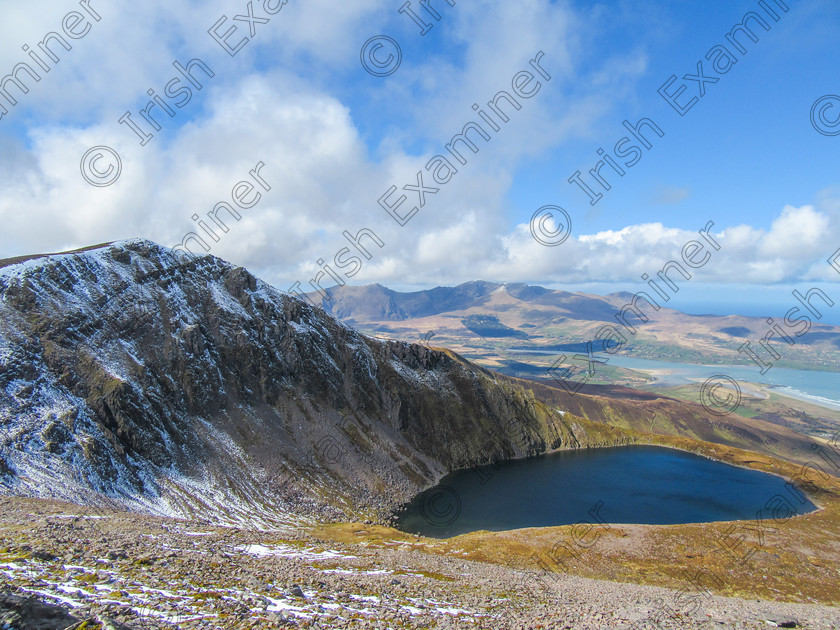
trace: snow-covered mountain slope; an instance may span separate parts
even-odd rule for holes
[[[449,470],[564,447],[605,441],[601,430],[568,414],[564,417],[509,383],[497,383],[491,375],[447,352],[399,342],[383,342],[358,333],[301,300],[282,294],[243,270],[212,256],[193,257],[137,239],[76,253],[35,258],[0,268],[0,492],[54,498],[90,504],[113,500],[138,510],[234,522],[277,523],[308,518],[379,518]]]

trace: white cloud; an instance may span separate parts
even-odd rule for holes
[[[504,209],[499,203],[512,183],[508,171],[489,172],[480,168],[482,153],[436,195],[430,195],[426,206],[406,227],[399,227],[375,202],[390,184],[412,183],[425,158],[394,151],[377,164],[369,156],[348,109],[332,97],[310,90],[294,78],[278,75],[244,77],[235,93],[221,92],[206,115],[176,131],[170,141],[135,147],[123,155],[127,167],[120,184],[102,190],[85,185],[77,173],[78,148],[115,134],[107,125],[83,129],[48,128],[35,133],[31,152],[14,145],[0,168],[14,174],[0,196],[1,246],[19,253],[67,248],[140,235],[173,246],[193,227],[192,213],[204,215],[219,201],[230,200],[230,191],[260,160],[266,163],[263,174],[273,188],[255,208],[245,211],[210,252],[249,268],[285,289],[296,279],[305,283],[317,273],[316,258],[330,260],[345,243],[340,234],[370,226],[386,243],[350,282],[452,284],[476,278],[541,283],[638,282],[643,273],[655,274],[667,261],[678,260],[684,244],[700,238],[697,232],[650,222],[591,234],[576,234],[556,249],[536,244],[526,223],[507,231],[501,219]],[[702,270],[692,271],[696,282],[768,283],[833,277],[824,261],[834,248],[831,235],[837,233],[838,207],[827,196],[820,208],[784,206],[768,231],[745,225],[726,226],[719,218],[713,232],[723,247]]]
[[[815,251],[828,250],[831,240],[831,234],[828,230],[830,222],[827,215],[816,211],[813,206],[806,206],[799,208],[785,205],[781,214],[773,223],[770,231],[760,240],[760,252],[762,256],[804,260],[811,260]]]
[[[397,5],[380,0],[338,4],[327,0],[291,0],[235,59],[227,56],[205,32],[223,13],[230,17],[244,9],[243,1],[173,2],[158,0],[121,6],[111,0],[92,1],[104,17],[0,125],[16,119],[27,131],[26,137],[0,139],[0,256],[58,250],[139,235],[172,246],[194,227],[191,214],[205,215],[261,160],[272,191],[214,244],[211,252],[248,268],[283,287],[316,274],[318,257],[330,260],[345,243],[341,232],[372,228],[386,244],[351,282],[450,284],[478,278],[545,283],[605,281],[633,282],[679,256],[682,246],[698,233],[660,223],[641,223],[572,237],[559,248],[537,245],[526,223],[510,228],[507,196],[521,161],[557,146],[568,137],[590,137],[648,68],[644,50],[633,50],[620,57],[600,59],[583,44],[599,22],[585,19],[567,3],[536,0],[514,3],[489,0],[441,7],[442,20],[436,34],[455,54],[408,55],[420,37],[410,20],[396,15]],[[768,230],[731,221],[732,209],[709,211],[723,248],[695,277],[700,282],[775,282],[832,277],[824,259],[838,247],[839,195],[826,190],[816,206],[773,208],[778,215]],[[417,170],[474,116],[471,107],[510,87],[511,78],[541,49],[552,79],[497,133],[405,227],[399,227],[376,203],[390,185],[415,184]],[[125,111],[143,105],[149,87],[159,91],[174,72],[171,62],[195,57],[207,60],[217,73],[199,96],[144,147],[116,120]],[[79,3],[45,0],[36,10],[19,3],[4,8],[4,32],[16,34],[0,40],[1,75],[25,57],[19,46],[39,40]],[[387,81],[352,84],[360,74],[358,50],[365,38],[396,27],[407,51],[403,69]],[[121,180],[111,188],[95,189],[80,179],[79,160],[85,149],[102,143],[119,148],[125,168]],[[356,108],[385,103],[406,122],[371,139],[341,94],[356,93]],[[677,204],[691,193],[687,189],[663,187],[658,201]],[[583,58],[588,62],[586,81],[577,74]],[[417,203],[415,194],[407,191],[408,207]]]
[[[549,283],[616,282],[638,282],[642,273],[653,275],[671,260],[680,262],[682,249],[691,240],[700,241],[711,255],[708,263],[698,270],[689,269],[694,281],[705,282],[766,284],[807,280],[837,280],[836,275],[825,261],[838,245],[834,236],[840,226],[840,214],[828,214],[817,211],[811,206],[796,207],[784,206],[769,232],[744,225],[725,228],[719,219],[711,232],[721,248],[717,252],[695,231],[664,227],[661,223],[634,225],[589,235],[574,236],[561,246],[554,248],[540,247],[532,238],[528,224],[519,225],[515,232],[502,238],[507,258],[493,267],[493,279],[500,279]]]

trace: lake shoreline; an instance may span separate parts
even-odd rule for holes
[[[585,510],[587,502],[609,505],[617,513],[603,522],[625,525],[678,525],[742,521],[751,519],[755,508],[766,509],[766,504],[751,506],[757,495],[780,496],[795,487],[785,475],[670,444],[641,439],[631,444],[558,449],[539,455],[507,461],[501,464],[451,472],[403,505],[393,514],[393,526],[400,531],[439,538],[448,538],[479,530],[504,531],[535,527],[557,527],[570,524]],[[821,510],[822,506],[811,499],[810,493],[802,491],[803,501],[788,503],[798,517]],[[585,452],[598,453],[595,459],[579,459]],[[632,453],[633,445],[648,451]],[[562,506],[562,514],[555,512],[554,506]],[[584,498],[589,491],[591,501]]]

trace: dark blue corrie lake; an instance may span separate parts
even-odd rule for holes
[[[766,517],[774,505],[783,504],[787,514],[794,510],[799,514],[814,511],[815,506],[789,487],[780,477],[719,462],[673,449],[648,446],[629,446],[613,448],[568,451],[448,474],[437,486],[418,495],[397,514],[396,527],[403,531],[439,538],[480,530],[496,531],[529,527],[555,526],[583,522],[670,524],[754,519],[760,509]]]

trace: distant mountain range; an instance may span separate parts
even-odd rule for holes
[[[315,301],[327,312],[341,319],[362,323],[381,321],[402,321],[450,313],[459,313],[478,308],[486,308],[497,312],[509,310],[501,305],[533,305],[532,324],[543,325],[560,315],[575,319],[602,321],[611,321],[615,310],[614,304],[626,294],[615,294],[616,299],[553,290],[525,284],[505,284],[482,281],[472,281],[453,287],[441,287],[413,292],[403,293],[392,290],[380,284],[336,287],[327,290],[328,298],[312,292],[307,296]]]
[[[517,350],[578,351],[587,341],[596,340],[595,350],[603,352],[605,348],[639,358],[704,363],[755,363],[748,353],[739,351],[747,341],[758,358],[779,365],[809,369],[840,370],[840,327],[821,324],[805,305],[791,298],[791,308],[798,308],[787,324],[782,316],[769,323],[766,318],[740,316],[692,315],[668,308],[652,289],[645,295],[622,292],[603,296],[554,290],[523,284],[508,284],[477,281],[403,294],[380,285],[332,287],[325,294],[311,293],[306,296],[326,312],[369,334],[412,341],[431,340],[435,344],[449,347],[495,368],[513,359],[523,360]],[[596,339],[607,336],[606,330],[610,339],[605,344]],[[777,352],[782,359],[776,359],[770,352]]]

